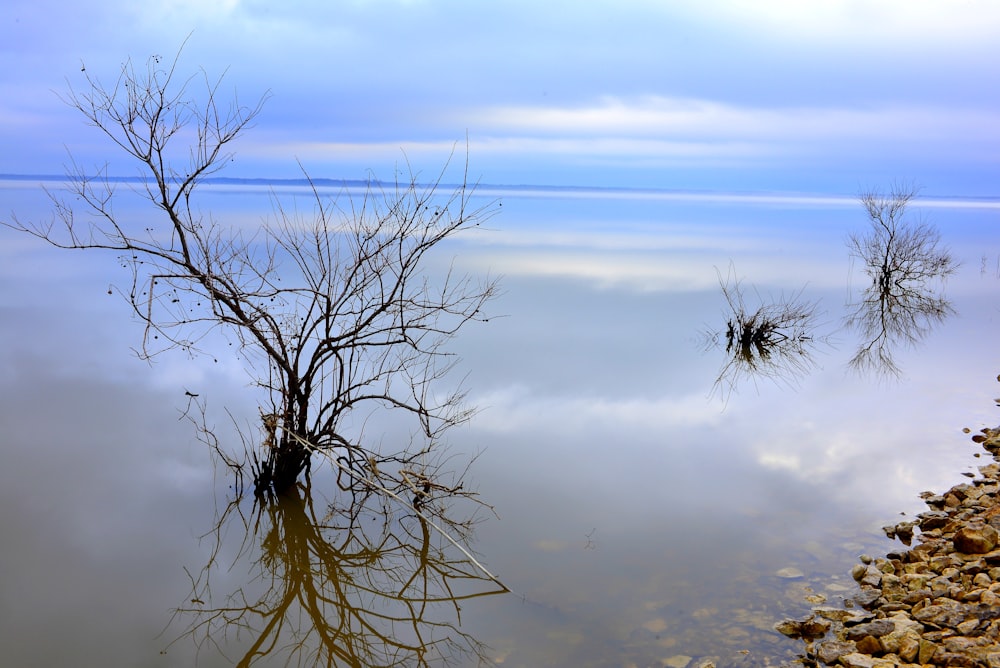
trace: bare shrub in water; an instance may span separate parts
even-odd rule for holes
[[[69,92],[66,100],[140,167],[141,185],[132,187],[159,216],[158,222],[142,230],[115,209],[121,180],[108,176],[106,167],[92,174],[76,164],[69,175],[69,198],[50,193],[55,214],[46,222],[24,222],[15,217],[7,225],[66,249],[99,249],[115,252],[132,279],[121,291],[144,328],[139,354],[147,359],[171,348],[198,354],[206,336],[218,327],[241,351],[253,379],[269,396],[261,410],[264,434],[263,454],[254,456],[255,491],[261,498],[285,492],[306,472],[314,451],[333,453],[345,474],[340,477],[344,489],[366,491],[373,482],[381,488],[418,494],[446,493],[419,464],[444,430],[470,418],[460,389],[438,394],[439,383],[455,362],[444,346],[469,321],[485,320],[482,308],[498,289],[494,279],[476,280],[447,271],[436,281],[425,271],[429,255],[443,242],[493,214],[493,204],[475,208],[465,173],[461,185],[441,193],[441,175],[422,187],[414,175],[386,186],[372,181],[362,196],[325,199],[311,179],[313,210],[304,216],[275,204],[275,217],[251,233],[219,224],[199,207],[199,186],[233,159],[230,148],[259,115],[267,96],[250,106],[220,100],[221,80],[179,74],[177,56],[169,63],[154,55],[143,68],[126,61],[112,85],[104,85],[84,69],[86,90]],[[391,454],[361,442],[357,425],[346,427],[349,414],[370,415],[383,408],[408,417],[416,441]],[[424,478],[418,490],[400,471],[416,471]]]
[[[725,348],[726,360],[712,387],[716,390],[724,386],[731,392],[746,379],[767,378],[776,382],[792,382],[809,371],[815,364],[813,356],[818,338],[815,331],[818,325],[818,308],[816,303],[802,299],[801,292],[767,301],[756,293],[758,305],[754,307],[748,306],[744,289],[731,273],[726,278],[720,277],[720,284],[727,308],[727,322],[724,330],[707,332],[710,347]]]
[[[913,345],[919,342],[939,323],[955,311],[943,293],[944,282],[959,266],[942,244],[938,230],[922,220],[911,221],[904,218],[908,206],[916,195],[915,188],[896,185],[887,193],[871,190],[862,193],[859,198],[869,219],[870,227],[865,233],[851,234],[847,242],[851,255],[861,261],[870,280],[858,299],[849,304],[845,324],[858,332],[863,339],[849,365],[858,370],[873,370],[891,375],[901,373],[893,354],[899,345]]]

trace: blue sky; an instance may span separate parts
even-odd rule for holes
[[[227,90],[247,104],[271,94],[257,125],[245,136],[228,176],[298,176],[298,159],[314,177],[358,178],[367,170],[386,177],[405,156],[418,170],[434,170],[468,134],[472,174],[487,183],[617,186],[748,191],[797,191],[854,194],[860,187],[900,180],[919,184],[927,195],[997,195],[1000,191],[1000,3],[897,0],[782,2],[731,0],[700,1],[484,2],[461,0],[301,0],[282,3],[238,0],[101,1],[83,4],[59,0],[8,0],[0,11],[0,51],[5,73],[0,90],[0,173],[61,173],[69,149],[81,164],[101,164],[115,156],[106,142],[56,97],[69,83],[82,85],[81,62],[91,74],[110,81],[125,57],[141,63],[151,54],[172,55],[190,34],[181,58],[182,72],[226,73]]]

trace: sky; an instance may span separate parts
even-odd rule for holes
[[[928,196],[996,196],[1000,190],[1000,41],[1000,5],[986,0],[818,0],[806,3],[735,0],[666,3],[647,0],[564,2],[433,0],[296,0],[280,3],[251,0],[173,0],[139,3],[111,0],[83,4],[61,0],[9,0],[0,11],[0,174],[60,174],[70,154],[81,166],[110,164],[113,172],[132,173],[135,166],[119,163],[110,145],[58,96],[86,84],[80,69],[110,84],[127,58],[141,65],[151,54],[170,59],[180,50],[180,72],[224,78],[221,93],[247,105],[268,97],[258,121],[244,136],[226,176],[285,178],[308,174],[326,178],[388,177],[407,163],[419,173],[434,174],[457,146],[460,163],[468,143],[471,179],[491,184],[653,188],[748,192],[769,191],[851,194],[868,185],[899,181],[918,184]]]

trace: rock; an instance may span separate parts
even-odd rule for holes
[[[881,583],[883,573],[875,565],[869,565],[867,568],[865,573],[859,582],[862,585],[866,585],[872,587],[878,587]]]
[[[935,661],[940,665],[948,666],[950,668],[981,668],[982,665],[977,658],[959,653],[945,652],[935,654]]]
[[[974,633],[981,622],[977,619],[973,618],[974,619],[968,619],[960,623],[956,627],[957,631],[964,636],[966,636]]]
[[[947,598],[939,598],[933,603],[913,613],[914,618],[925,625],[929,625],[939,628],[955,628],[967,618],[968,611],[966,605]]]
[[[856,652],[871,655],[880,654],[882,651],[882,647],[880,641],[876,638],[872,636],[866,636],[856,642]]]
[[[774,624],[774,630],[790,638],[797,638],[801,636],[802,621],[790,619],[786,619]]]
[[[929,496],[923,497],[926,504],[930,507],[934,509],[939,510],[945,505],[945,497],[941,495],[931,494]]]
[[[911,663],[918,655],[923,625],[903,614],[898,613],[889,619],[893,625],[892,631],[880,637],[880,641],[885,652],[898,654],[901,659]]]
[[[931,641],[924,638],[922,638],[920,642],[917,659],[920,664],[929,664],[939,649],[938,645]]]
[[[820,637],[827,633],[831,627],[831,621],[824,619],[811,616],[807,620],[801,621],[790,619],[786,619],[779,622],[774,625],[774,629],[780,633],[792,638],[815,638]]]
[[[953,636],[942,639],[942,644],[946,652],[955,653],[970,653],[982,644],[977,639],[959,636]]]
[[[662,665],[668,668],[688,668],[688,667],[692,660],[692,656],[682,655],[675,655],[663,660]]]
[[[872,636],[877,638],[889,634],[895,630],[895,626],[894,622],[886,619],[881,619],[866,623],[851,627],[846,630],[846,639],[856,641],[866,636]]]
[[[914,532],[914,527],[919,523],[915,522],[903,522],[898,524],[894,528],[894,533],[896,538],[897,538],[906,545],[910,545]]]
[[[984,437],[975,439],[996,461],[978,469],[982,476],[953,486],[944,495],[927,492],[921,495],[931,510],[917,515],[917,519],[884,527],[885,535],[901,539],[908,549],[894,549],[881,558],[862,554],[851,572],[859,592],[842,591],[844,609],[827,606],[813,608],[813,614],[804,621],[787,620],[776,626],[783,634],[805,638],[807,665],[838,665],[848,668],[911,668],[937,666],[1000,668],[1000,427],[982,430]],[[921,532],[916,546],[909,547],[917,526]]]
[[[978,526],[965,526],[954,533],[953,543],[957,551],[968,554],[985,554],[991,552],[997,545],[999,536],[997,530],[988,524]]]
[[[877,659],[871,656],[857,652],[844,655],[839,658],[841,665],[847,668],[875,668]]]
[[[900,659],[908,663],[912,663],[918,658],[921,640],[918,632],[912,635],[908,635],[901,638],[897,648],[892,651],[900,657]],[[883,647],[885,647],[886,638],[882,637]]]
[[[882,594],[889,602],[900,602],[907,596],[907,589],[900,578],[894,575],[888,574],[882,575]]]
[[[842,656],[856,652],[856,646],[854,642],[850,641],[832,640],[816,644],[816,658],[824,664],[831,665],[837,662]]]
[[[946,512],[940,511],[929,511],[918,515],[920,529],[924,532],[943,527],[949,521],[949,516]]]
[[[874,618],[874,613],[856,609],[845,609],[829,607],[818,607],[813,609],[814,614],[835,622],[839,622],[845,625],[858,624],[870,621]]]
[[[874,588],[865,588],[853,597],[853,601],[862,608],[869,609],[875,605],[881,597],[881,594],[879,590]]]
[[[796,579],[804,577],[804,573],[799,569],[792,567],[787,567],[778,570],[775,574],[777,577],[785,579]]]

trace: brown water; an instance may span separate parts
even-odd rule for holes
[[[115,271],[102,260],[45,249],[0,230],[0,424],[2,428],[0,634],[6,665],[189,666],[233,665],[263,639],[256,665],[310,664],[331,650],[342,665],[415,665],[447,657],[460,665],[551,666],[694,665],[709,656],[719,665],[774,665],[794,657],[799,646],[771,630],[775,621],[802,613],[815,601],[839,602],[853,590],[848,571],[862,552],[878,553],[891,545],[878,528],[920,510],[919,491],[948,487],[979,462],[963,428],[993,424],[1000,357],[992,340],[1000,299],[1000,279],[982,268],[981,256],[1000,250],[993,211],[936,210],[934,216],[964,266],[947,286],[959,312],[914,348],[900,350],[901,379],[861,377],[844,368],[854,341],[837,326],[854,274],[842,243],[848,229],[863,222],[851,207],[639,205],[508,198],[496,232],[455,245],[462,267],[504,273],[506,293],[493,307],[502,316],[456,341],[471,400],[483,409],[471,423],[449,434],[457,468],[474,456],[468,476],[498,515],[479,522],[469,545],[512,592],[502,593],[457,551],[403,509],[366,508],[353,528],[325,473],[318,472],[309,494],[263,511],[247,500],[230,508],[236,491],[182,418],[186,389],[208,399],[211,418],[221,434],[230,433],[226,408],[241,418],[255,415],[254,394],[237,360],[164,359],[151,368],[128,355],[138,333],[121,304],[105,294]],[[711,387],[725,356],[705,349],[699,333],[725,321],[715,270],[730,263],[765,295],[803,289],[821,303],[830,337],[808,375],[783,383],[746,384],[723,396]],[[463,600],[439,600],[447,582]]]

